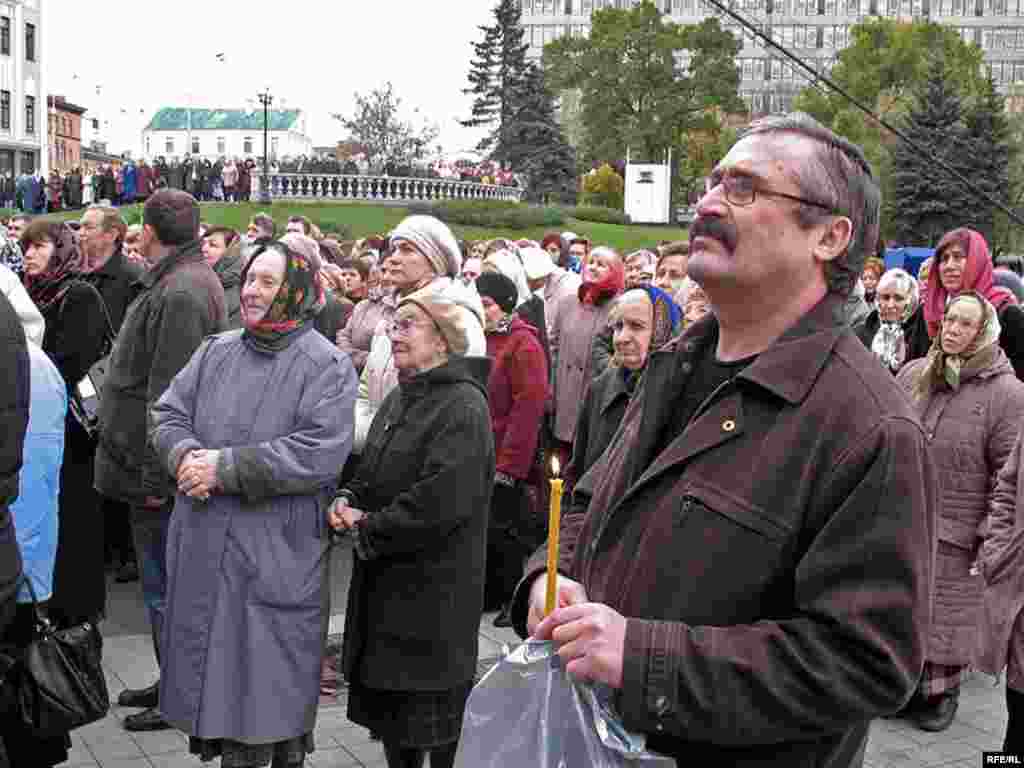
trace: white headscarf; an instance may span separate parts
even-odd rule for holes
[[[517,253],[506,249],[502,249],[493,252],[484,259],[483,267],[489,266],[512,280],[516,287],[518,297],[516,306],[518,307],[531,298],[532,294],[530,290],[524,267]]]

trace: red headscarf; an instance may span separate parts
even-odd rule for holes
[[[1011,290],[994,285],[993,267],[988,246],[983,236],[976,231],[966,228],[958,228],[944,235],[936,248],[934,261],[928,276],[927,297],[924,310],[929,336],[934,338],[940,329],[949,295],[941,283],[940,274],[941,252],[949,246],[958,243],[968,257],[959,293],[978,292],[992,304],[998,313],[1006,306],[1017,303]]]
[[[599,305],[623,292],[625,285],[625,277],[624,266],[620,257],[614,262],[604,278],[597,282],[584,281],[578,291],[578,297],[583,304]],[[584,267],[585,273],[588,268]]]

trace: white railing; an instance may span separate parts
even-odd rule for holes
[[[521,188],[451,180],[357,175],[287,173],[270,173],[269,177],[270,185],[270,197],[274,200],[351,200],[397,202],[455,200],[491,200],[520,202],[523,192]],[[253,177],[253,199],[259,199],[263,177],[257,172]]]

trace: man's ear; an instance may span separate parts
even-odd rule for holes
[[[832,262],[846,251],[852,239],[853,233],[852,221],[846,216],[834,216],[824,228],[818,241],[814,247],[814,255],[817,260],[825,262]]]

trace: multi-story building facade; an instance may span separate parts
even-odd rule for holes
[[[756,24],[774,40],[823,73],[828,72],[849,40],[851,27],[869,17],[893,18],[907,21],[929,19],[955,28],[966,42],[978,44],[995,81],[1004,92],[1013,84],[1024,84],[1024,0],[727,0],[732,10]],[[655,0],[655,4],[675,23],[697,23],[712,13],[720,18],[723,26],[733,31],[742,45],[736,61],[741,73],[740,93],[753,113],[789,111],[794,96],[807,84],[810,78],[774,50],[741,29],[740,25],[704,0]],[[587,35],[592,11],[608,7],[630,8],[641,0],[520,0],[523,22],[532,57],[540,57],[543,45],[563,35]]]
[[[194,108],[166,108],[159,110],[143,131],[143,154],[147,161],[162,156],[168,161],[181,160],[186,154],[215,161],[219,158],[261,158],[263,154],[264,115],[262,110],[217,110]],[[271,110],[269,114],[268,151],[271,160],[301,156],[311,157],[313,153],[313,144],[306,131],[306,118],[301,110]]]
[[[22,172],[31,173],[45,168],[46,161],[47,126],[45,122],[45,92],[41,27],[42,17],[42,0],[0,0],[0,177],[15,176]]]
[[[49,167],[64,173],[82,165],[82,117],[87,109],[67,101],[63,96],[48,96],[48,147]]]

